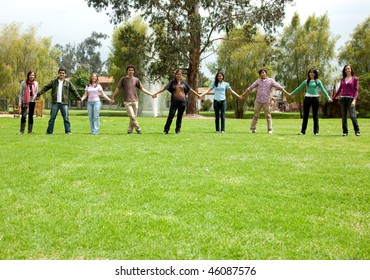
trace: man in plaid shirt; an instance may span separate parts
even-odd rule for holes
[[[267,70],[263,68],[259,70],[259,74],[260,78],[255,81],[251,86],[249,86],[241,96],[243,97],[257,87],[257,94],[254,106],[254,114],[250,129],[251,134],[256,132],[256,127],[261,109],[263,108],[267,121],[268,133],[271,134],[273,133],[272,124],[272,120],[270,110],[270,99],[271,87],[276,89],[281,90],[287,94],[289,94],[283,87],[274,80],[268,77],[267,76]]]

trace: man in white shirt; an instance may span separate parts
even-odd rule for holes
[[[76,96],[77,100],[82,100],[78,92],[73,84],[65,79],[66,70],[61,67],[58,71],[58,77],[45,86],[38,92],[37,96],[40,96],[46,92],[50,89],[52,89],[51,95],[52,99],[52,104],[50,114],[50,118],[46,134],[53,134],[55,120],[59,110],[60,110],[64,121],[65,133],[67,134],[71,134],[71,125],[69,121],[68,112],[68,98],[70,93],[72,93]]]

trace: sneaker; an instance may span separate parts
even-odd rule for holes
[[[255,133],[257,131],[253,130],[250,130],[250,133]]]
[[[67,132],[64,134],[68,134],[69,135],[73,133],[71,132]]]
[[[127,131],[127,134],[132,134],[132,131]]]
[[[269,133],[267,134],[273,134],[273,131],[271,130],[267,132]]]
[[[176,131],[176,134],[180,134],[180,131]]]
[[[141,130],[137,130],[137,134],[142,134],[142,131]]]
[[[301,132],[300,131],[299,135],[305,135],[305,133]]]
[[[348,136],[348,133],[343,133],[342,135],[343,137]]]
[[[360,132],[356,132],[355,134],[356,136],[360,136]]]
[[[318,133],[314,133],[315,136],[318,136],[320,134]]]
[[[226,133],[224,132],[226,131],[221,131],[222,134]]]
[[[163,135],[167,135],[168,133],[169,132],[165,131],[164,130]]]

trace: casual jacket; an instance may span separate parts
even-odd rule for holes
[[[75,95],[78,100],[82,99],[81,98],[73,84],[69,81],[64,79],[63,83],[62,94],[62,104],[68,104],[68,99],[71,92]],[[52,99],[52,102],[57,102],[57,95],[58,87],[59,83],[58,78],[53,80],[48,84],[46,85],[38,92],[38,96],[42,95],[50,89],[52,89],[51,95]]]

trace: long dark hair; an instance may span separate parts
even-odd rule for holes
[[[217,87],[218,87],[218,82],[219,82],[217,77],[218,77],[219,74],[221,74],[223,78],[222,80],[224,80],[224,73],[222,71],[218,71],[215,76],[214,86]]]
[[[92,84],[92,77],[95,75],[97,79],[96,78],[96,83],[95,88],[99,83],[99,79],[97,74],[96,73],[92,73],[90,76],[89,82],[91,86]]]
[[[347,64],[348,65],[345,65],[342,71],[343,80],[345,77],[346,79],[346,74],[345,69],[346,67],[350,67],[351,69],[351,76],[354,76],[354,71],[351,65]]]
[[[310,68],[307,75],[308,76],[307,80],[307,84],[308,86],[311,80],[309,73],[310,75],[310,72],[313,72],[315,76],[314,75],[314,79],[317,85],[317,81],[319,77],[318,76],[318,70],[315,66],[314,68]]]
[[[36,77],[36,73],[33,71],[28,71],[26,80],[27,84],[30,80],[29,77],[33,72],[35,77],[34,79],[35,81]]]

